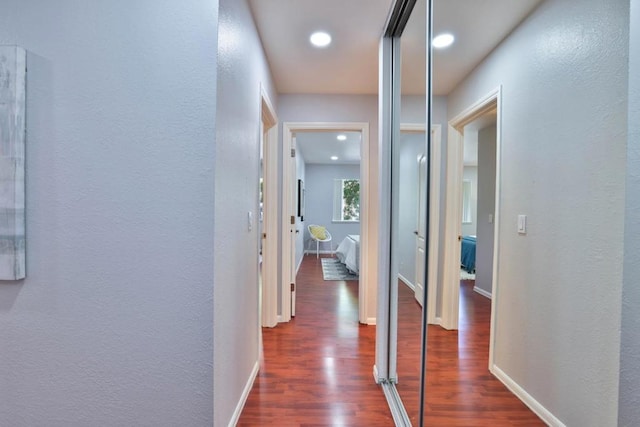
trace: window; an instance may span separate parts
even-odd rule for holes
[[[333,221],[359,222],[360,195],[360,183],[358,179],[334,179],[334,198]]]
[[[471,193],[472,191],[471,180],[463,180],[462,195],[462,223],[472,223],[471,202]]]

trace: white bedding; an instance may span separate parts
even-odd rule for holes
[[[336,255],[340,262],[344,263],[349,270],[356,274],[360,273],[359,272],[359,235],[349,235],[342,240],[336,251]]]

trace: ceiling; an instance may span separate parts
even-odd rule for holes
[[[378,47],[392,0],[249,0],[256,23],[278,92],[289,93],[378,94]],[[435,95],[446,95],[496,47],[542,0],[434,0],[434,35],[446,31],[455,34],[455,44],[445,50],[434,50],[434,73],[433,86]],[[425,94],[425,0],[419,0],[402,38],[403,72],[403,94]],[[332,35],[333,41],[329,48],[320,49],[312,47],[308,41],[310,32],[324,29]]]
[[[298,132],[296,135],[296,145],[297,149],[302,156],[306,164],[360,164],[360,152],[361,136],[360,132]],[[337,139],[338,135],[344,135],[347,140],[341,141]],[[330,156],[337,156],[338,160],[332,160]]]
[[[249,0],[254,17],[278,93],[321,94],[378,94],[378,60],[379,42],[393,0]],[[433,51],[434,65],[433,87],[435,95],[448,95],[542,0],[434,0],[434,35],[449,32],[455,35],[456,41],[450,48]],[[402,37],[402,90],[404,94],[418,95],[425,94],[426,68],[426,0],[417,0],[416,7]],[[355,164],[360,163],[360,134],[356,132],[342,132],[349,137],[347,141],[337,141],[335,132],[309,132],[297,134],[297,146],[306,163]],[[313,47],[308,41],[310,33],[320,30],[328,31],[334,40],[328,48],[320,49]],[[332,154],[338,156],[339,160],[331,161]]]

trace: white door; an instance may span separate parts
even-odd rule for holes
[[[426,191],[427,181],[426,156],[422,155],[418,161],[418,202],[417,225],[415,233],[416,235],[416,261],[415,298],[421,306],[424,298],[425,263],[426,263],[426,204],[427,196]]]
[[[294,136],[291,143],[290,174],[290,191],[292,204],[290,202],[290,251],[289,255],[290,259],[290,272],[291,294],[291,317],[295,316],[296,298],[296,257],[297,223],[297,208],[298,204],[297,195],[297,170],[295,153],[296,149],[296,137]]]

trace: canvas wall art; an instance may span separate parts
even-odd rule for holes
[[[0,46],[0,280],[17,280],[25,278],[25,135],[26,71],[26,50],[15,46]]]

